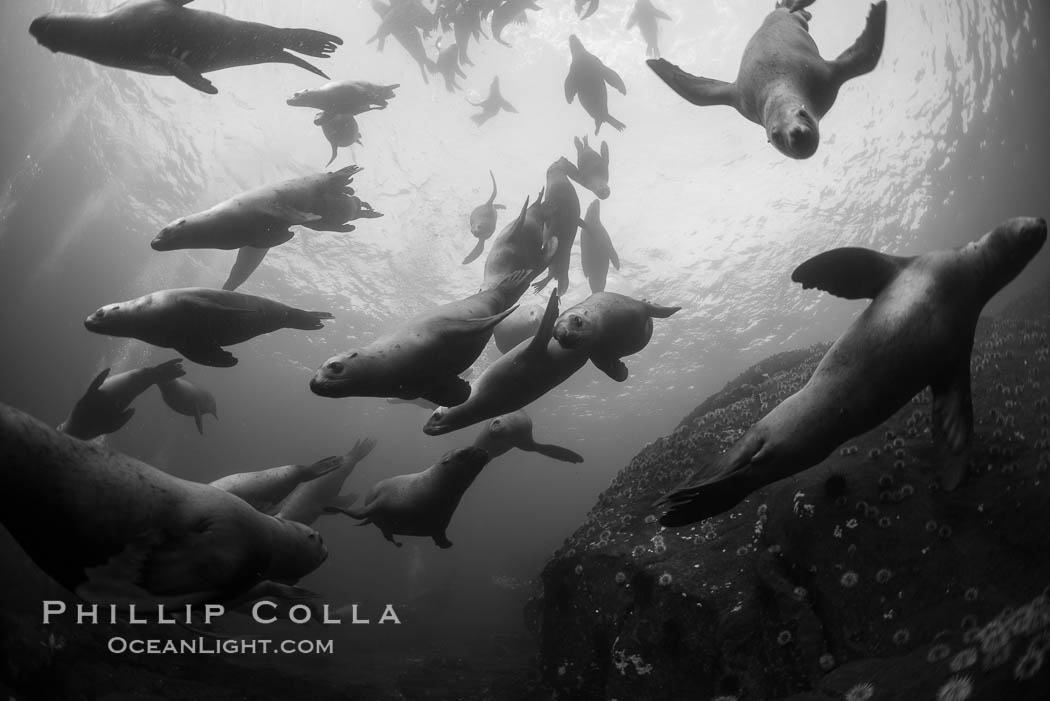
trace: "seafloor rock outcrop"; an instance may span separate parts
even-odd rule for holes
[[[555,554],[542,573],[544,595],[531,603],[526,616],[540,636],[544,680],[564,699],[689,699],[892,700],[1050,699],[1050,503],[1050,321],[1044,304],[1012,306],[1029,317],[980,321],[972,359],[975,432],[967,481],[952,494],[939,491],[930,428],[928,390],[877,429],[849,442],[820,465],[758,491],[728,513],[682,529],[665,529],[658,524],[651,502],[711,457],[723,451],[760,417],[806,382],[827,346],[779,355],[756,365],[703,404],[670,435],[646,447],[603,493],[583,524]]]

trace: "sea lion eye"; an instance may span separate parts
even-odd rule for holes
[[[345,368],[343,364],[338,362],[331,362],[326,365],[326,370],[337,374],[342,372]]]
[[[358,352],[354,351],[356,352],[352,352],[349,356],[350,359],[355,358],[358,356]]]
[[[572,324],[573,326],[578,328],[582,326],[582,320],[579,316],[576,316],[572,317]]]

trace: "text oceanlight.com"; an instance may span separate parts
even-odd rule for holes
[[[200,637],[195,639],[171,640],[147,639],[129,639],[121,637],[114,637],[109,640],[107,647],[110,653],[117,654],[287,654],[333,654],[335,643],[331,640],[310,640],[232,639],[217,639]]]

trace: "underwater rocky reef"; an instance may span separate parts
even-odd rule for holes
[[[824,345],[774,356],[752,367],[691,413],[671,434],[645,447],[600,497],[583,524],[554,555],[542,573],[543,594],[529,603],[526,620],[540,639],[543,678],[560,699],[657,699],[818,701],[1012,699],[1046,699],[1050,683],[1050,549],[1047,544],[1050,505],[1050,287],[1046,286],[1011,303],[999,317],[981,319],[972,356],[975,435],[967,480],[954,493],[940,491],[930,427],[930,393],[926,389],[879,428],[850,441],[820,465],[759,490],[729,512],[684,528],[663,529],[651,504],[667,490],[727,448],[759,418],[805,383],[828,347]]]

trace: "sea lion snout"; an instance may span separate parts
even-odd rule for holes
[[[151,248],[156,251],[166,251],[175,250],[177,243],[176,239],[178,234],[178,230],[185,225],[186,221],[184,218],[175,221],[162,228],[151,242]]]
[[[423,430],[426,435],[433,436],[442,435],[450,431],[451,428],[442,424],[447,410],[443,407],[440,407],[433,412],[424,425]]]
[[[584,335],[584,320],[579,314],[568,314],[557,320],[553,334],[553,336],[563,348],[572,349],[579,347],[583,341]]]
[[[41,44],[49,48],[54,52],[56,50],[45,43],[48,37],[49,29],[53,26],[53,22],[49,14],[45,14],[34,19],[31,23],[29,29],[29,33]]]
[[[797,159],[807,159],[815,153],[819,145],[819,131],[817,123],[805,108],[798,108],[779,124],[774,125],[770,130],[770,142],[780,151],[790,157]]]

